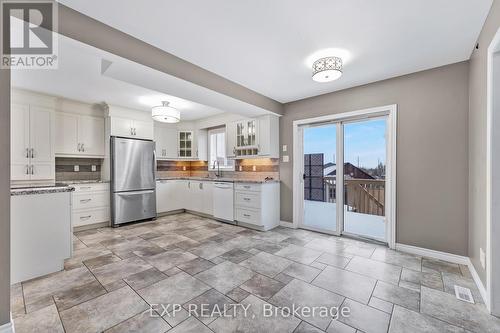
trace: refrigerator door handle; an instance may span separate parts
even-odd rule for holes
[[[117,195],[122,196],[135,196],[139,195],[148,194],[154,193],[154,190],[144,190],[142,191],[124,192],[120,192],[116,193]]]

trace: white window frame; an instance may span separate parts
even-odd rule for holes
[[[209,165],[208,166],[208,170],[213,171],[217,170],[217,168],[214,168],[211,159],[211,153],[212,149],[211,144],[211,135],[214,134],[224,133],[224,151],[225,159],[228,161],[232,161],[232,165],[220,165],[220,169],[222,170],[229,171],[234,171],[235,169],[235,165],[234,160],[227,157],[226,152],[227,152],[226,145],[227,144],[226,139],[227,134],[226,131],[226,127],[219,127],[217,128],[209,129],[207,134],[208,134],[207,144],[208,146],[208,161]]]

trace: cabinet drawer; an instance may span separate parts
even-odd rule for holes
[[[242,208],[236,208],[236,220],[240,222],[247,223],[260,226],[262,224],[260,216],[260,210],[254,210]]]
[[[101,207],[109,207],[109,202],[110,200],[108,192],[99,192],[97,193],[75,193],[73,197],[73,208],[74,210],[94,208]]]
[[[109,191],[109,183],[90,183],[86,184],[76,184],[72,186],[75,188],[75,193],[80,192],[86,192],[105,191]]]
[[[242,183],[235,183],[234,187],[236,191],[240,190],[241,191],[245,191],[260,192],[261,188],[261,186],[260,184]]]
[[[252,192],[247,191],[243,192],[235,192],[235,203],[237,206],[241,206],[255,208],[260,208],[261,204],[260,203],[260,193],[256,192]]]
[[[99,209],[87,210],[75,212],[73,214],[73,226],[75,227],[105,222],[109,221],[109,208],[101,208]]]

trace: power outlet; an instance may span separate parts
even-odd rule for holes
[[[288,163],[289,161],[289,156],[288,155],[284,155],[282,156],[282,160],[284,163]]]
[[[254,164],[252,167],[252,171],[256,172],[254,171],[256,171],[256,167]]]
[[[243,171],[243,168],[240,164],[239,169],[240,172]]]
[[[184,166],[182,167],[183,171],[186,171],[186,166]]]
[[[480,248],[480,262],[483,269],[485,269],[486,263],[485,253],[483,249],[484,248]]]
[[[96,165],[92,165],[91,167],[91,171],[94,172],[97,170]]]
[[[79,172],[79,165],[74,165],[74,172]]]
[[[282,147],[282,151],[285,152],[287,152],[287,145],[283,145]]]

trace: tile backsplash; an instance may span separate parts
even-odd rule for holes
[[[57,157],[55,162],[56,164],[56,181],[63,181],[86,180],[101,180],[101,170],[103,159],[75,158],[67,158]],[[78,166],[79,171],[75,171],[75,166]],[[95,166],[95,171],[92,171],[92,166]]]
[[[245,179],[260,180],[269,177],[275,179],[279,179],[279,159],[263,158],[258,158],[254,159],[247,159],[235,160],[235,171],[222,171],[222,176],[237,179]],[[208,162],[202,161],[165,161],[161,160],[157,162],[157,176],[161,178],[166,177],[205,177],[210,174],[212,175],[216,172],[208,170]]]

